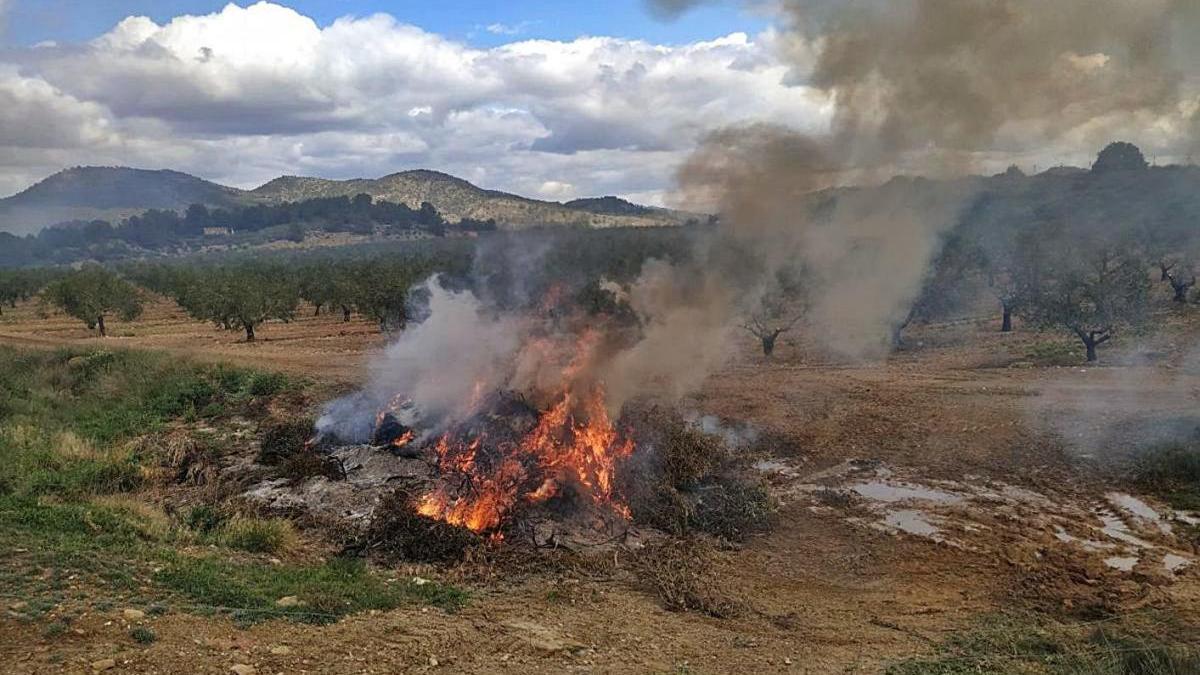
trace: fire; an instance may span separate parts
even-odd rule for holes
[[[412,430],[408,430],[401,435],[395,438],[392,442],[392,446],[396,448],[402,448],[406,446],[414,440],[415,434]]]
[[[417,505],[418,513],[479,532],[498,529],[514,509],[524,504],[538,504],[570,492],[598,507],[627,518],[627,510],[615,493],[615,472],[619,462],[633,453],[633,442],[618,433],[605,408],[603,390],[595,385],[582,396],[565,391],[553,406],[541,412],[537,425],[517,440],[491,443],[486,435],[460,439],[453,431],[443,435],[434,447],[439,469],[443,476],[455,476],[459,478],[424,496]]]

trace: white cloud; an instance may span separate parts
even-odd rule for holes
[[[484,30],[494,35],[513,36],[524,34],[532,26],[534,22],[528,21],[522,21],[516,24],[494,23],[485,26]]]
[[[473,48],[382,15],[340,19],[324,28],[291,9],[263,1],[243,8],[233,4],[209,16],[180,16],[162,25],[144,17],[129,17],[105,34],[83,45],[45,45],[12,53],[17,66],[0,68],[0,100],[13,100],[12,111],[0,110],[0,144],[45,149],[26,165],[0,166],[0,185],[15,185],[54,165],[99,162],[172,167],[247,186],[287,172],[341,177],[379,175],[406,168],[429,167],[453,172],[491,187],[535,195],[660,194],[671,185],[674,167],[706,132],[733,123],[763,119],[803,127],[820,127],[828,117],[828,102],[805,88],[787,85],[788,69],[774,56],[773,33],[754,38],[740,33],[677,47],[611,37],[581,38],[570,42],[526,40],[490,49]]]

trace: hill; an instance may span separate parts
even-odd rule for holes
[[[325,197],[351,197],[362,194],[416,208],[428,201],[452,223],[467,218],[483,221],[494,220],[503,230],[542,226],[611,227],[680,225],[696,215],[636,205],[614,197],[578,200],[566,204],[537,200],[503,192],[483,189],[457,177],[435,171],[411,170],[375,179],[334,180],[312,177],[283,176],[249,191],[217,184],[188,174],[167,170],[148,170],[119,167],[77,167],[58,172],[14,196],[0,200],[0,232],[26,235],[65,221],[102,219],[113,223],[151,209],[182,210],[193,203],[226,208],[259,204],[271,205]]]
[[[289,176],[276,179],[250,192],[250,197],[265,204],[325,197],[352,196],[363,194],[417,208],[424,202],[430,203],[452,223],[467,218],[484,221],[493,219],[504,229],[521,229],[540,226],[563,226],[596,227],[679,225],[695,215],[662,209],[653,209],[610,198],[579,200],[565,204],[532,199],[498,191],[483,189],[457,177],[429,170],[413,170],[393,174],[377,179],[330,180],[318,178]],[[597,204],[610,204],[610,199],[622,203],[626,208],[597,208]]]
[[[183,209],[194,202],[213,206],[233,206],[245,201],[244,192],[183,173],[169,170],[149,170],[120,167],[76,167],[56,173],[16,195],[0,200],[0,230],[18,234],[34,233],[49,225],[66,221],[100,219],[114,221],[151,209]]]

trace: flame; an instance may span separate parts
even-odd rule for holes
[[[483,462],[479,451],[489,444],[486,434],[463,440],[450,431],[440,437],[434,448],[440,473],[458,478],[423,496],[416,506],[420,514],[479,532],[497,530],[518,505],[543,503],[571,490],[596,505],[627,519],[628,510],[615,493],[615,474],[618,463],[633,453],[634,443],[618,433],[607,414],[602,390],[596,386],[583,398],[565,392],[554,406],[542,413],[536,426],[514,443],[502,443],[494,447],[497,458]]]
[[[396,448],[403,448],[413,441],[415,437],[415,433],[410,429],[400,436],[399,436],[392,441],[392,446]]]
[[[633,453],[634,443],[618,432],[606,409],[604,390],[598,383],[588,382],[584,372],[597,343],[596,335],[584,335],[576,344],[576,354],[570,363],[559,371],[559,391],[539,413],[536,425],[517,439],[490,439],[485,432],[473,434],[456,428],[443,434],[433,446],[440,475],[449,480],[417,501],[418,513],[478,532],[495,531],[503,525],[510,514],[521,505],[544,503],[561,495],[572,494],[594,506],[628,519],[628,510],[616,494],[615,477],[618,464]]]

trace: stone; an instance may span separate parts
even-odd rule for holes
[[[95,661],[91,663],[92,669],[97,672],[109,670],[116,667],[116,662],[113,658],[108,658]]]
[[[269,652],[273,655],[282,656],[291,654],[292,651],[290,647],[283,645],[279,645],[271,648]]]
[[[125,619],[132,621],[138,621],[145,618],[145,614],[143,611],[136,609],[124,609],[122,613]]]
[[[235,664],[229,669],[236,675],[253,675],[257,672],[255,667],[247,664]]]
[[[305,603],[296,596],[286,596],[278,599],[275,603],[277,607],[284,608],[292,608],[304,606]]]

